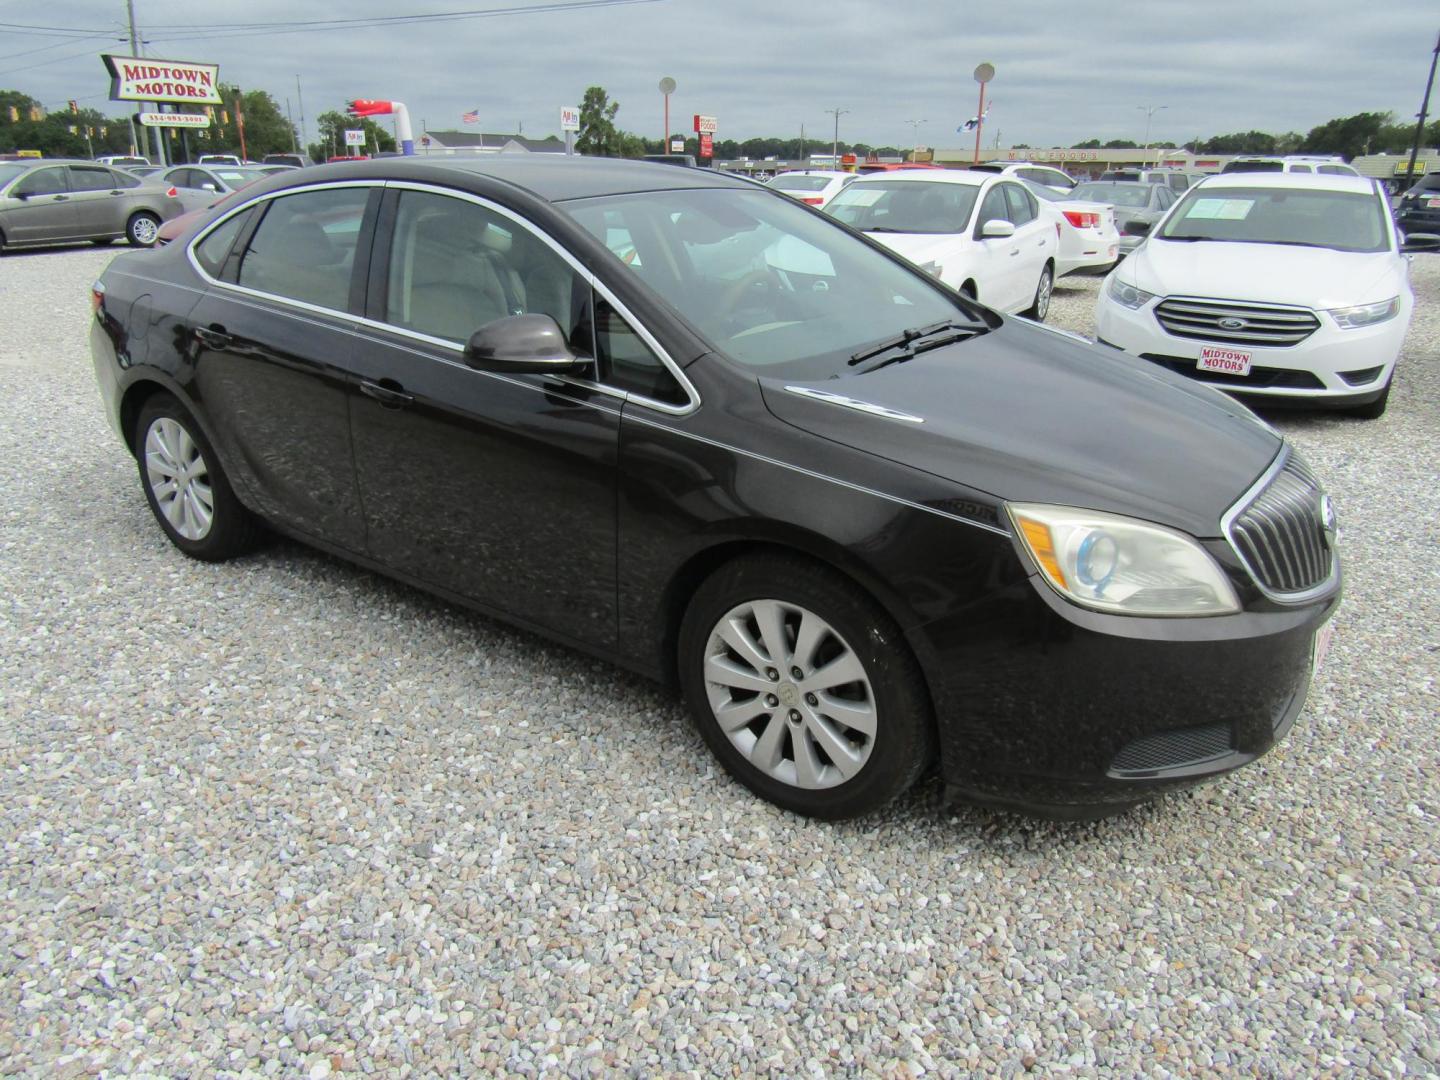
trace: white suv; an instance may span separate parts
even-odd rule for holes
[[[1359,176],[1358,171],[1337,156],[1317,156],[1292,155],[1288,156],[1252,156],[1238,157],[1227,163],[1221,170],[1222,174],[1268,172],[1349,176]]]
[[[1150,232],[1147,239],[1107,278],[1094,311],[1100,342],[1140,356],[1172,371],[1226,390],[1259,398],[1347,408],[1372,419],[1385,411],[1394,368],[1414,308],[1408,265],[1385,196],[1374,179],[1281,173],[1239,173],[1211,178],[1192,188]]]

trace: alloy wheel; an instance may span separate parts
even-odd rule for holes
[[[1043,271],[1037,290],[1034,308],[1036,321],[1043,321],[1047,316],[1053,290],[1053,277],[1048,268]]]
[[[211,487],[208,467],[198,446],[182,424],[170,417],[159,417],[148,428],[144,445],[146,478],[157,505],[171,527],[185,540],[202,541],[209,534],[214,518],[214,494]]]
[[[868,673],[860,658],[829,623],[804,607],[772,599],[758,599],[733,607],[712,628],[706,647],[703,676],[710,707],[720,729],[751,764],[775,780],[806,790],[836,787],[856,777],[864,769],[874,747],[877,728],[877,708]]]
[[[130,235],[138,246],[152,246],[158,237],[159,225],[152,217],[147,215],[139,215],[132,220],[130,228]]]

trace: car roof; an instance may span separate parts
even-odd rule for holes
[[[550,202],[648,191],[717,188],[749,190],[757,186],[708,168],[681,168],[668,164],[635,160],[542,154],[495,154],[483,158],[430,160],[413,155],[315,166],[295,172],[292,187],[327,181],[393,179],[466,185],[466,181],[486,177],[505,182]]]
[[[1139,180],[1081,180],[1078,186],[1096,186],[1138,188],[1168,188],[1168,184],[1160,182]]]
[[[1311,174],[1284,172],[1270,172],[1258,173],[1234,172],[1212,176],[1203,181],[1203,187],[1207,190],[1230,188],[1305,188],[1371,194],[1375,189],[1375,182],[1372,178],[1343,174]]]
[[[1002,178],[993,172],[944,169],[930,170],[910,170],[868,173],[858,176],[854,184],[883,182],[887,183],[900,182],[943,182],[974,186],[978,186]]]

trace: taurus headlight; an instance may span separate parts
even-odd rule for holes
[[[1106,289],[1108,296],[1123,306],[1136,311],[1151,301],[1155,295],[1139,289],[1132,285],[1122,282],[1117,275],[1112,275],[1109,279]]]
[[[1359,328],[1388,320],[1398,314],[1400,303],[1399,296],[1380,302],[1343,308],[1331,309],[1327,312],[1340,328]]]
[[[1086,607],[1119,614],[1157,616],[1207,616],[1231,613],[1241,609],[1225,573],[1193,538],[1165,527],[1102,512],[1038,504],[1008,504],[1008,510],[1022,546],[1050,585],[1066,598]]]

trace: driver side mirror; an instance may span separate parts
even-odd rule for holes
[[[208,182],[202,182],[200,186],[202,190],[205,190],[213,193],[218,191],[217,187],[214,183]]]
[[[37,193],[32,190],[26,189],[16,189],[11,191],[11,196],[24,202]]]
[[[992,219],[985,222],[981,229],[981,239],[1002,238],[1012,237],[1016,231],[1013,223],[1007,220],[999,219]]]
[[[474,332],[466,343],[464,354],[466,363],[475,370],[513,374],[571,374],[585,370],[591,362],[590,358],[577,356],[570,348],[563,332],[551,316],[536,313],[510,316],[492,321]]]
[[[1122,231],[1128,235],[1135,236],[1148,236],[1151,231],[1153,223],[1148,221],[1138,220],[1131,220]]]
[[[1426,253],[1440,251],[1440,235],[1425,233],[1419,233],[1406,236],[1403,236],[1400,249],[1402,253]]]

